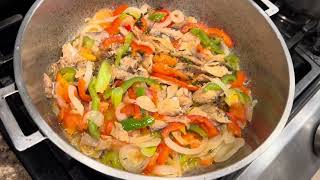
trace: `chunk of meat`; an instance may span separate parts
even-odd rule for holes
[[[85,61],[85,59],[79,55],[78,50],[69,43],[67,43],[63,45],[62,50],[63,55],[58,62],[60,68],[72,66],[77,65],[75,64],[81,61]]]
[[[170,28],[152,28],[150,32],[150,34],[158,36],[158,35],[162,34],[166,34],[166,35],[175,39],[180,39],[183,35],[180,31],[174,30]]]
[[[114,67],[112,67],[112,73],[115,79],[118,79],[125,80],[130,78],[133,77],[133,74],[126,71],[125,70]]]
[[[175,97],[178,90],[178,86],[176,85],[170,85],[172,86],[168,86],[167,89],[167,98],[170,98]]]
[[[220,123],[229,123],[231,122],[224,111],[217,107],[217,106],[209,104],[205,104],[207,105],[203,105],[199,107],[203,112],[207,113],[209,119],[215,120],[216,121]]]
[[[52,98],[53,96],[53,83],[49,76],[45,73],[44,72],[43,77],[44,89],[46,97],[48,98]]]
[[[192,94],[188,89],[184,88],[180,88],[176,93],[176,95],[179,101],[181,107],[184,112],[188,110],[192,105],[193,104],[192,99]]]
[[[121,124],[117,122],[114,122],[114,127],[111,132],[111,136],[115,137],[114,138],[124,142],[129,142],[129,137],[128,132],[123,129]]]
[[[163,100],[164,101],[160,101],[157,106],[158,110],[158,113],[163,115],[174,116],[179,115],[182,111],[181,107],[180,106],[178,98],[174,97],[169,99],[168,98]]]
[[[231,73],[226,67],[222,65],[212,66],[205,65],[203,68],[204,70],[214,76],[219,77],[223,77],[223,76]]]
[[[198,90],[194,93],[192,98],[194,102],[201,104],[211,103],[213,102],[221,95],[222,91],[204,91],[202,87],[201,89]]]
[[[127,56],[125,57],[122,59],[121,58],[121,63],[119,68],[128,72],[133,73],[134,73],[135,69],[137,69],[139,65],[137,60]]]
[[[142,65],[147,71],[151,73],[152,71],[153,59],[153,55],[144,55],[142,61]]]

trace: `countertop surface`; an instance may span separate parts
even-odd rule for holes
[[[16,157],[13,151],[12,152],[4,139],[0,133],[0,180],[31,180],[31,178],[27,172]]]

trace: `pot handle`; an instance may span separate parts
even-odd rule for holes
[[[32,134],[26,137],[23,133],[11,111],[6,101],[6,97],[7,97],[18,92],[15,88],[15,87],[14,83],[10,85],[0,89],[0,117],[9,136],[15,148],[19,151],[23,151],[29,148],[46,139],[40,132],[41,131],[37,131]]]
[[[279,12],[279,8],[269,0],[260,0],[264,5],[268,7],[267,11],[266,9],[265,12],[266,14],[271,17],[272,16],[278,12]]]

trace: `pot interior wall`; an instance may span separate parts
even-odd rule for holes
[[[240,56],[241,62],[241,66],[249,75],[252,81],[254,97],[259,101],[254,112],[253,119],[246,131],[245,136],[247,144],[235,157],[227,162],[215,166],[215,168],[221,168],[234,163],[246,156],[268,138],[277,125],[285,108],[286,102],[288,96],[289,80],[288,65],[281,45],[275,34],[262,15],[247,1],[221,0],[210,0],[196,1],[190,0],[178,1],[145,1],[150,5],[155,7],[162,6],[171,9],[178,9],[183,10],[185,14],[195,16],[211,26],[217,26],[225,29],[234,39],[236,46],[235,50]],[[42,74],[47,71],[49,64],[58,60],[61,55],[61,48],[64,43],[72,38],[84,22],[84,18],[92,16],[96,10],[104,7],[117,6],[116,1],[104,0],[46,0],[38,7],[25,30],[21,46],[22,81],[24,82],[31,100],[48,124],[63,138],[63,134],[58,126],[56,119],[50,117],[51,108],[49,101],[45,98],[43,89]],[[143,1],[126,1],[132,5],[142,5]]]

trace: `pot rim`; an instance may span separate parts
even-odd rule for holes
[[[31,98],[28,93],[21,73],[22,69],[20,45],[22,41],[26,28],[31,18],[38,8],[45,0],[37,0],[28,11],[21,25],[16,39],[14,51],[14,69],[15,81],[18,87],[19,93],[28,112],[42,133],[49,138],[51,142],[52,142],[62,150],[73,158],[89,167],[106,175],[112,176],[125,179],[149,179],[151,176],[140,175],[112,168],[101,163],[81,153],[55,133],[42,117],[33,104]],[[266,140],[256,149],[250,154],[241,160],[229,166],[212,172],[208,172],[204,174],[186,177],[171,178],[174,179],[183,179],[187,180],[206,179],[215,179],[227,175],[244,167],[250,163],[266,150],[282,131],[289,117],[293,102],[294,97],[295,81],[293,65],[291,57],[288,49],[283,38],[275,25],[272,21],[258,5],[251,0],[248,0],[253,7],[265,18],[267,23],[270,25],[280,42],[285,55],[288,66],[289,78],[289,87],[288,96],[285,109],[277,126]],[[152,179],[168,179],[163,177],[158,177],[152,176]]]

